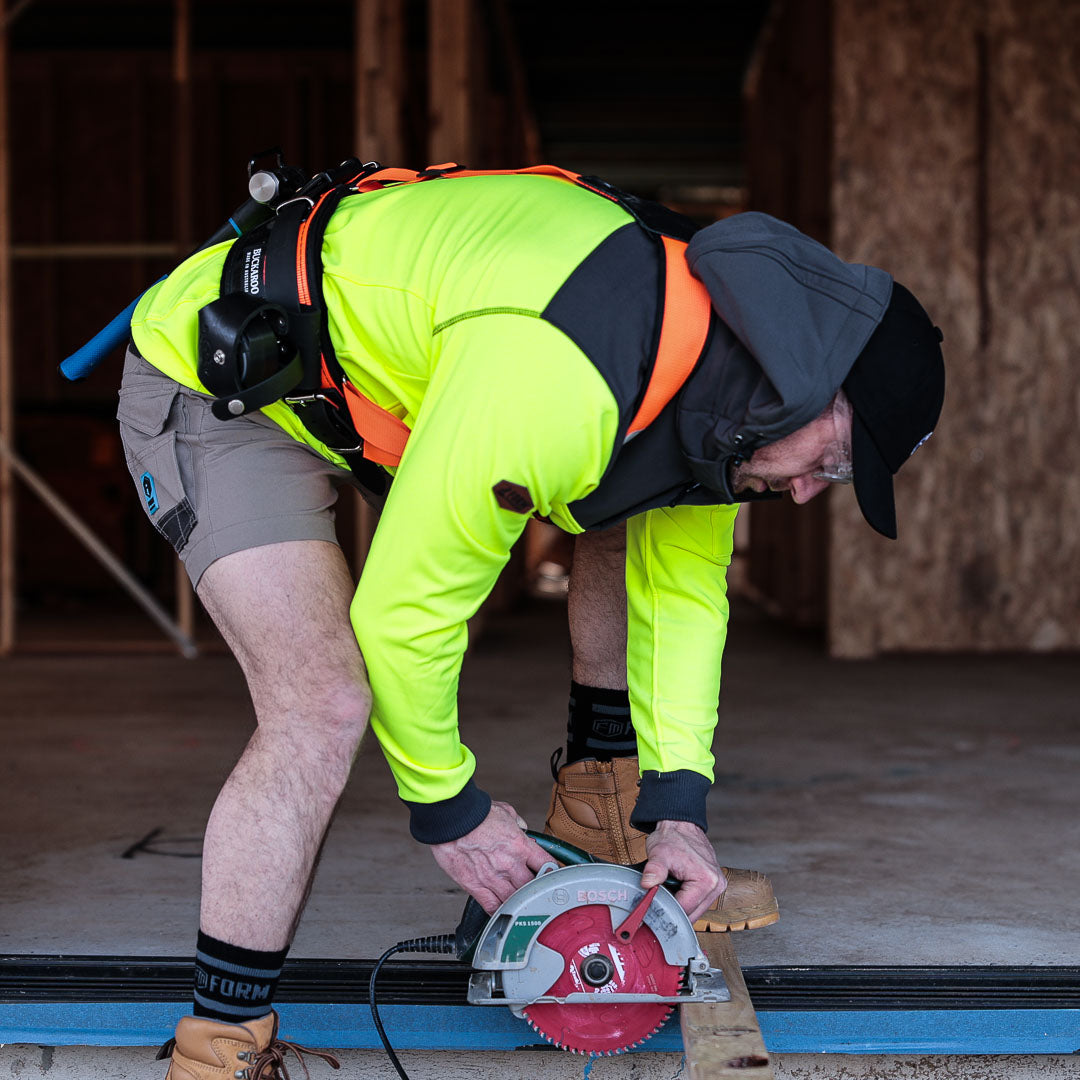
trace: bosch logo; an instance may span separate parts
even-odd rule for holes
[[[629,901],[629,893],[627,888],[614,888],[610,889],[582,889],[577,892],[577,902],[593,904],[602,903],[616,903]]]

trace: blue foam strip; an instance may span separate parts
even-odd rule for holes
[[[1080,1050],[1080,1009],[987,1009],[971,1010],[775,1011],[757,1011],[765,1045],[774,1053],[925,1054],[1071,1054]]]
[[[758,1016],[766,1046],[774,1053],[923,1054],[1070,1054],[1080,1051],[1080,1010],[1030,1010],[830,1011],[758,1011]],[[179,1017],[191,1011],[186,1004],[54,1004],[17,1003],[0,1005],[0,1043],[55,1045],[158,1046],[170,1037]],[[386,1005],[379,1010],[391,1042],[398,1050],[509,1050],[542,1045],[530,1027],[503,1007]],[[309,1045],[346,1049],[377,1049],[381,1047],[366,1005],[281,1004],[281,1031],[286,1038]],[[683,1046],[675,1017],[644,1047],[648,1051],[682,1052]]]

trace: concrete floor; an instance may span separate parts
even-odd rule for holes
[[[985,1056],[891,1055],[873,1056],[788,1054],[771,1056],[775,1080],[1013,1080],[1076,1080],[1078,1067],[1075,1057],[1046,1055]],[[160,1080],[164,1064],[151,1061],[147,1048],[47,1047],[32,1045],[0,1045],[0,1080],[145,1080],[149,1077]],[[584,1060],[576,1055],[530,1051],[476,1053],[471,1052],[403,1052],[402,1063],[413,1080],[583,1080]],[[686,1073],[680,1053],[639,1053],[594,1060],[586,1080],[685,1080]],[[362,1077],[366,1080],[396,1080],[397,1075],[382,1051],[335,1051],[342,1064],[340,1073],[318,1060],[311,1061],[311,1080]]]
[[[1062,657],[894,657],[867,663],[829,662],[813,638],[774,626],[752,611],[738,609],[733,620],[716,748],[718,782],[711,796],[711,837],[723,861],[770,872],[780,901],[782,921],[737,940],[743,964],[1080,964],[1080,785],[1080,664]],[[0,952],[11,953],[191,955],[198,900],[198,837],[214,795],[250,732],[252,717],[237,666],[221,655],[190,662],[166,656],[18,657],[0,663],[5,754],[0,762]],[[414,841],[374,741],[366,744],[337,819],[293,956],[371,958],[402,937],[448,931],[457,923],[463,898]],[[526,610],[491,621],[467,663],[461,693],[464,736],[480,757],[478,782],[541,828],[550,786],[547,758],[563,732],[567,679],[564,612],[558,602],[533,601]],[[162,829],[153,854],[120,855],[156,827]]]

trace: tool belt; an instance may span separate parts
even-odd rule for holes
[[[471,176],[525,174],[552,176],[576,184],[624,207],[658,244],[665,261],[663,312],[656,339],[651,376],[626,437],[646,428],[683,385],[705,349],[712,309],[706,287],[691,275],[683,253],[696,225],[665,207],[625,193],[604,181],[545,165],[515,170],[472,171],[451,163],[416,171],[361,164],[355,158],[307,183],[302,194],[279,205],[272,219],[234,242],[223,268],[220,298],[199,310],[198,373],[202,384],[216,396],[211,409],[223,421],[283,399],[312,436],[344,459],[367,497],[379,505],[386,497],[391,477],[384,467],[398,465],[411,431],[401,419],[363,395],[347,378],[334,352],[322,292],[321,244],[327,222],[342,199],[391,186]]]

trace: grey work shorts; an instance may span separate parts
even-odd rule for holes
[[[143,509],[156,529],[173,544],[194,586],[212,562],[237,551],[285,541],[320,540],[336,543],[334,508],[341,485],[351,483],[351,475],[296,440],[260,413],[220,422],[211,412],[209,397],[174,382],[129,349],[126,359],[117,413],[127,466],[136,484]]]

